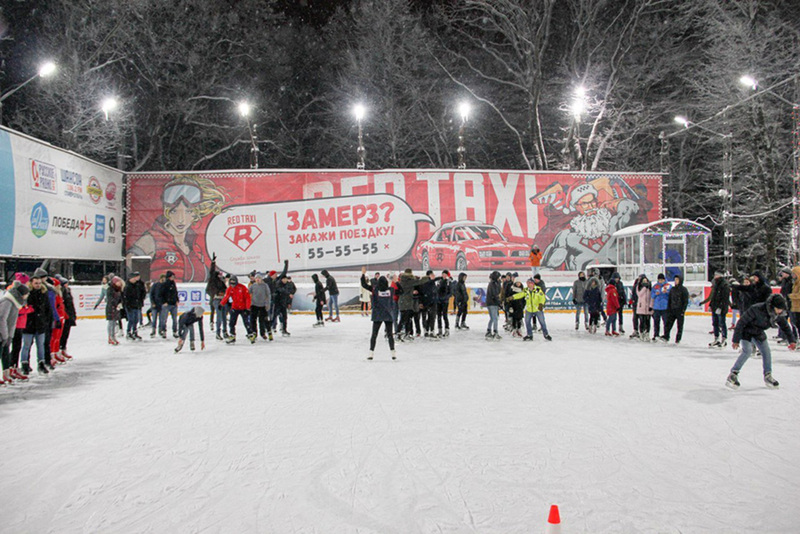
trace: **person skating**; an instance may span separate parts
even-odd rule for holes
[[[288,275],[277,281],[276,286],[276,290],[273,299],[275,306],[275,313],[280,324],[281,332],[282,336],[287,337],[291,335],[288,330],[288,311],[292,298],[293,294],[291,293],[293,284],[290,281]]]
[[[799,265],[792,268],[792,280],[793,282],[792,289],[789,295],[791,314],[791,318],[796,327],[800,324],[800,265]]]
[[[391,354],[392,360],[396,360],[395,341],[393,333],[393,327],[392,308],[394,297],[394,291],[389,285],[388,280],[382,275],[374,285],[366,279],[366,267],[362,267],[361,287],[369,291],[372,296],[372,307],[371,318],[373,325],[370,340],[370,349],[367,359],[371,361],[374,357],[374,352],[378,335],[382,324],[384,325]]]
[[[793,320],[793,310],[790,295],[792,291],[793,282],[791,269],[787,267],[780,270],[778,283],[780,287],[780,293],[783,297],[787,305],[786,315],[791,328],[796,338],[798,333],[797,326]],[[785,343],[786,341],[781,332],[779,332],[778,339],[778,343],[781,344]]]
[[[248,288],[251,296],[251,305],[250,312],[252,332],[258,332],[262,339],[273,341],[273,335],[271,327],[271,322],[268,313],[271,303],[271,295],[269,285],[264,282],[264,273],[257,273],[254,277],[254,283]]]
[[[500,291],[501,308],[504,314],[504,330],[509,331],[511,330],[511,324],[512,320],[511,315],[510,301],[506,298],[511,295],[511,288],[513,284],[513,274],[509,272],[501,276],[500,280],[501,292]]]
[[[497,271],[493,271],[490,275],[490,280],[486,292],[486,304],[489,314],[489,320],[485,337],[487,339],[494,339],[498,340],[502,338],[498,333],[498,327],[499,311],[501,304],[501,294],[502,288],[500,282],[501,274]]]
[[[589,311],[589,323],[588,330],[590,334],[595,334],[597,330],[603,304],[603,300],[600,285],[599,278],[593,277],[588,280],[584,295],[584,300]]]
[[[532,278],[537,287],[540,288],[546,299],[547,292],[547,288],[546,283],[542,280],[541,275],[537,273]],[[538,331],[538,316],[534,314],[532,321],[534,331]]]
[[[589,317],[588,308],[584,298],[585,291],[587,286],[587,280],[584,272],[582,271],[578,273],[578,278],[573,282],[572,293],[573,297],[572,301],[575,306],[575,330],[579,330],[581,310],[583,312],[584,328],[588,330],[589,326]]]
[[[469,296],[468,291],[466,286],[467,274],[462,272],[458,275],[458,279],[455,285],[454,294],[454,302],[457,309],[455,324],[455,328],[460,330],[461,329],[468,330],[469,328],[465,323],[466,317],[468,313]]]
[[[225,305],[230,301],[232,305],[230,314],[229,325],[229,336],[225,341],[230,344],[236,342],[236,324],[240,315],[242,318],[242,322],[247,333],[247,338],[251,343],[255,343],[256,336],[251,326],[250,315],[251,299],[249,291],[245,285],[238,282],[238,277],[232,275],[230,279],[230,284],[220,304]]]
[[[171,271],[167,271],[165,280],[161,287],[161,296],[163,303],[161,310],[159,329],[162,338],[166,338],[167,322],[167,317],[170,316],[172,320],[173,337],[178,338],[177,320],[178,292],[175,280],[175,274]]]
[[[144,304],[146,293],[144,284],[141,280],[140,273],[135,271],[130,273],[128,280],[123,291],[123,307],[125,308],[127,320],[127,326],[126,339],[131,340],[139,340],[143,339],[138,335],[138,326],[141,319],[141,311]]]
[[[218,269],[216,265],[216,254],[212,253],[211,263],[209,270],[209,277],[206,286],[206,294],[211,305],[211,312],[209,324],[213,333],[216,322],[216,316],[219,312],[219,304],[227,288],[224,277]]]
[[[754,304],[740,318],[734,330],[731,347],[736,351],[739,347],[741,342],[742,351],[734,364],[725,384],[732,389],[737,389],[740,385],[738,377],[743,366],[752,353],[755,347],[761,352],[764,383],[769,388],[778,388],[780,383],[772,377],[771,352],[765,331],[772,327],[778,327],[789,343],[790,350],[796,350],[796,338],[787,321],[785,315],[787,304],[780,294],[769,295],[766,302]]]
[[[511,331],[512,337],[523,337],[521,331],[522,324],[525,311],[525,301],[521,298],[514,298],[519,294],[524,293],[524,288],[521,282],[517,280],[511,285],[507,299],[510,303],[511,325]]]
[[[61,283],[53,277],[51,286],[55,296],[55,303],[53,307],[53,326],[51,329],[51,334],[49,346],[49,364],[51,368],[60,363],[66,363],[66,359],[61,356],[60,351],[60,343],[63,332],[63,327],[67,316],[61,289]]]
[[[27,322],[27,318],[33,312],[33,307],[28,304],[26,299],[26,304],[19,309],[16,325],[11,342],[11,348],[10,375],[14,378],[23,381],[28,380],[27,374],[23,373],[19,366],[23,340],[23,335]],[[29,296],[30,290],[30,279],[25,273],[16,273],[14,277],[14,282],[26,288]]]
[[[449,336],[449,319],[448,315],[450,298],[452,297],[452,279],[448,270],[443,270],[441,278],[437,283],[435,287],[437,315],[437,334],[440,338]],[[444,331],[442,328],[442,323],[444,323]]]
[[[428,281],[427,277],[423,279],[415,276],[409,267],[399,276],[398,285],[400,289],[400,295],[398,300],[398,304],[401,316],[400,322],[401,330],[406,334],[399,339],[409,341],[414,339],[413,322],[419,306],[415,293],[417,293],[417,288]]]
[[[177,347],[173,350],[177,353],[181,351],[183,347],[188,333],[190,341],[190,350],[195,351],[195,340],[194,325],[197,323],[201,345],[201,350],[205,350],[204,335],[204,328],[203,324],[204,308],[197,306],[180,315],[179,322],[179,337]]]
[[[619,305],[618,318],[617,318],[619,333],[624,334],[625,332],[623,322],[624,313],[623,313],[627,299],[626,291],[621,279],[619,272],[614,272],[611,277],[611,281],[615,283],[619,299]]]
[[[420,306],[422,310],[424,337],[431,339],[440,339],[434,333],[434,329],[438,312],[437,285],[441,277],[436,277],[434,272],[430,270],[426,272],[426,278],[422,284],[418,287]]]
[[[62,358],[66,360],[72,360],[73,358],[67,351],[67,346],[71,331],[76,326],[77,314],[74,303],[74,299],[72,295],[69,280],[62,276],[58,275],[56,277],[61,284],[62,295],[66,317],[63,324],[61,337],[59,347],[59,352]]]
[[[527,282],[527,287],[522,291],[515,294],[508,299],[513,302],[524,299],[524,303],[526,334],[523,338],[523,341],[529,341],[533,339],[533,319],[537,317],[544,339],[551,342],[552,338],[549,334],[546,323],[544,313],[544,308],[546,301],[546,297],[544,293],[531,277]]]
[[[689,292],[683,284],[683,278],[678,274],[674,279],[674,284],[669,293],[668,312],[668,318],[664,333],[660,339],[665,342],[669,342],[673,325],[677,322],[677,330],[675,343],[679,344],[682,338],[685,314],[687,308],[689,303]]]
[[[340,322],[338,299],[340,293],[336,281],[327,270],[322,270],[321,273],[325,279],[325,288],[329,296],[328,302],[329,312],[329,317],[325,320],[333,322]],[[336,315],[334,319],[334,309]]]
[[[605,328],[605,336],[619,336],[619,333],[616,328],[616,323],[619,315],[618,313],[620,309],[620,299],[615,282],[612,278],[605,287],[606,301],[606,311],[608,319]]]
[[[709,347],[717,348],[724,347],[727,342],[727,331],[726,316],[730,301],[730,288],[728,283],[721,272],[716,271],[713,279],[711,291],[708,298],[704,299],[700,304],[701,305],[708,303],[712,314],[712,321],[714,341],[709,343]],[[760,298],[760,290],[754,287],[754,292],[756,298]],[[743,285],[740,289],[744,289]]]
[[[639,339],[638,324],[639,324],[637,312],[638,300],[638,286],[643,276],[643,274],[635,279],[632,286],[629,304],[631,308],[632,316],[632,328],[633,332],[630,336],[631,339]]]
[[[19,376],[13,372],[16,368],[12,356],[12,344],[20,311],[27,303],[28,295],[30,291],[27,286],[14,281],[0,300],[0,352],[2,363],[3,375],[0,380],[0,384],[13,382]]]
[[[151,325],[150,337],[153,338],[162,330],[161,325],[161,311],[164,303],[163,298],[163,287],[166,280],[165,274],[161,274],[157,281],[153,282],[150,287],[149,296],[151,311],[153,318]]]
[[[315,327],[324,327],[323,307],[326,303],[325,288],[322,284],[317,274],[315,272],[311,277],[315,285],[314,288],[313,300],[315,303],[315,310],[316,320]],[[368,296],[371,296],[369,292],[366,288],[362,287],[361,289],[367,292]],[[362,305],[362,316],[364,308]]]
[[[23,342],[21,352],[23,374],[28,375],[32,372],[29,364],[31,347],[35,344],[37,351],[38,372],[42,374],[49,374],[46,362],[46,356],[47,348],[45,340],[46,334],[50,329],[53,321],[53,313],[48,296],[48,291],[44,283],[44,278],[48,275],[41,269],[37,269],[30,280],[30,292],[28,298],[28,303],[32,309],[27,318],[26,326],[23,332]]]
[[[653,312],[652,288],[649,280],[646,276],[642,276],[637,286],[637,307],[636,311],[638,322],[638,326],[639,338],[643,341],[650,341],[650,323]]]
[[[665,331],[668,314],[670,285],[666,280],[665,274],[659,273],[657,277],[657,283],[653,285],[651,292],[652,297],[653,319],[653,334],[652,341],[656,341],[660,337],[662,323]]]
[[[106,305],[105,314],[107,323],[108,343],[115,346],[120,344],[116,337],[116,332],[121,315],[122,297],[122,292],[124,288],[124,281],[120,278],[116,276],[111,279],[106,296]]]

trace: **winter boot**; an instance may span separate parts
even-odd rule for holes
[[[368,360],[373,360],[374,356],[374,351],[369,351],[369,353],[367,359]]]
[[[772,377],[771,373],[768,373],[764,375],[764,381],[766,386],[771,389],[778,389],[779,387],[779,382]]]
[[[738,379],[738,372],[732,371],[729,375],[726,381],[726,386],[732,389],[737,389],[740,387],[740,383]],[[766,381],[766,374],[765,376],[765,383]]]
[[[49,374],[49,372],[46,365],[44,361],[40,361],[38,364],[38,372],[41,374]]]

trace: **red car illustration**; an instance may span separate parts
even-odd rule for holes
[[[415,258],[421,262],[423,270],[433,269],[478,270],[515,269],[528,266],[529,247],[526,243],[509,241],[496,226],[476,221],[457,221],[444,224],[434,232],[430,239],[418,243],[414,252]]]

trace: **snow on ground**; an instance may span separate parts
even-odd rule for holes
[[[734,393],[723,386],[735,352],[707,349],[709,317],[689,317],[683,344],[667,346],[574,333],[570,314],[550,314],[553,342],[483,341],[484,315],[470,316],[471,332],[454,332],[449,340],[398,345],[399,360],[391,363],[384,338],[380,338],[375,362],[366,362],[369,320],[353,315],[323,329],[313,329],[311,316],[291,316],[292,337],[230,347],[212,339],[206,352],[173,354],[173,339],[106,346],[104,321],[81,320],[70,344],[76,360],[51,375],[0,390],[2,532],[437,533],[543,533],[550,503],[559,504],[564,533],[800,532],[800,423],[800,355],[775,347],[774,376],[782,383],[779,391],[764,388],[759,360],[750,360],[741,374],[742,388]]]

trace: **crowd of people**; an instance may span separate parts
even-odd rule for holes
[[[770,348],[765,331],[773,326],[779,329],[778,341],[794,351],[800,323],[800,266],[780,271],[780,292],[775,294],[764,276],[759,271],[738,281],[715,273],[708,297],[698,304],[707,304],[712,313],[711,348],[726,347],[729,328],[733,331],[731,347],[742,350],[726,381],[728,387],[739,388],[738,372],[751,356],[761,357],[766,386],[775,388],[780,384],[772,377]],[[392,359],[396,359],[395,342],[409,343],[419,338],[437,341],[450,337],[451,314],[455,330],[468,330],[469,293],[466,272],[454,279],[446,268],[437,275],[431,270],[418,277],[410,268],[400,273],[368,276],[362,268],[359,299],[362,316],[370,315],[373,325],[368,359],[372,359],[381,325],[389,345]],[[36,368],[44,375],[73,358],[66,352],[71,330],[76,324],[76,313],[68,279],[39,268],[30,276],[18,272],[0,300],[0,341],[3,370],[1,384],[27,380],[31,371],[30,350],[36,346]],[[575,309],[575,331],[582,325],[592,335],[602,324],[608,337],[624,335],[623,312],[629,306],[633,340],[669,343],[675,328],[674,344],[681,342],[690,295],[679,274],[668,281],[664,274],[658,274],[654,283],[644,274],[635,279],[629,293],[616,272],[605,281],[595,269],[580,273],[572,286],[572,299]],[[178,316],[179,293],[173,272],[168,271],[152,283],[145,283],[138,272],[131,272],[125,280],[112,273],[104,277],[95,309],[104,304],[109,345],[117,346],[126,321],[125,338],[130,341],[141,341],[140,329],[150,327],[150,337],[167,338],[169,329],[177,342],[175,352],[182,351],[188,336],[190,350],[196,350],[196,327],[201,351],[205,349],[204,308],[196,305]],[[218,270],[213,255],[206,288],[211,310],[209,324],[217,340],[236,344],[236,330],[240,322],[251,345],[260,338],[272,342],[279,329],[282,336],[289,336],[288,323],[296,288],[284,262],[282,273],[251,271],[246,282]],[[540,330],[544,340],[551,341],[546,319],[547,289],[537,267],[542,253],[534,247],[531,252],[531,276],[524,280],[516,273],[491,272],[483,297],[488,316],[485,340],[500,340],[500,311],[504,316],[503,328],[513,337],[528,341]],[[340,321],[338,282],[326,269],[311,276],[315,287],[309,295],[315,305],[315,328]],[[730,327],[725,322],[730,309],[732,320]]]

